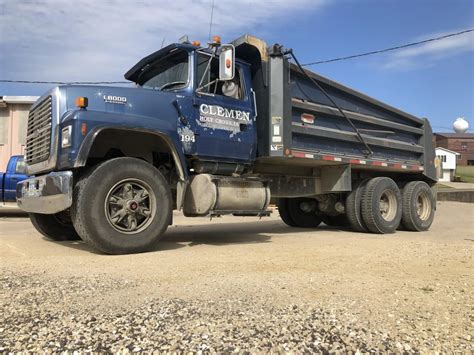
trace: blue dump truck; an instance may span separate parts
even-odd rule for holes
[[[17,155],[11,157],[7,164],[6,172],[0,174],[0,205],[9,202],[16,202],[16,186],[18,182],[26,179],[27,177],[26,172],[27,168],[26,163],[23,156]]]
[[[277,203],[281,219],[290,227],[315,228],[322,223],[362,232],[391,233],[400,228],[413,231],[427,231],[433,220],[437,203],[431,187],[436,181],[431,127],[427,119],[413,116],[303,68],[292,50],[277,44],[270,46],[258,38],[245,35],[228,44],[221,44],[217,37],[207,46],[185,40],[169,45],[142,59],[124,75],[137,87],[60,86],[46,93],[32,107],[28,121],[26,156],[29,173],[36,176],[17,184],[18,205],[29,214],[32,222],[39,232],[53,240],[81,239],[103,253],[118,254],[147,251],[158,241],[172,221],[172,210],[182,210],[185,216],[266,216],[271,199]]]

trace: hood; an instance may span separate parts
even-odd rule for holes
[[[108,112],[152,117],[169,108],[173,110],[172,102],[176,99],[176,94],[172,92],[160,91],[145,89],[138,87],[129,88],[125,87],[101,86],[73,85],[60,88],[66,91],[66,111],[78,110],[75,103],[76,97],[87,97],[88,101],[87,111],[93,111]]]

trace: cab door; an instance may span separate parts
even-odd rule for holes
[[[211,59],[208,55],[198,53],[196,57],[195,93],[193,98],[194,116],[192,122],[195,139],[195,154],[203,160],[249,162],[255,158],[256,150],[256,128],[255,124],[256,114],[250,88],[251,79],[248,67],[241,65],[236,65],[236,73],[233,82],[226,82],[218,81],[218,61],[215,57]]]

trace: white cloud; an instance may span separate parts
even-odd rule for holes
[[[124,72],[143,56],[159,49],[164,38],[166,44],[175,41],[183,34],[189,34],[190,38],[204,41],[208,38],[211,0],[177,0],[173,1],[157,0],[82,0],[78,1],[62,0],[3,0],[0,6],[0,45],[2,49],[2,56],[0,66],[0,77],[17,79],[58,80],[122,80]],[[272,21],[284,21],[286,17],[300,13],[309,7],[319,9],[327,0],[215,0],[213,34],[221,34],[224,40],[231,40],[240,35],[258,30],[263,23],[270,28]]]
[[[437,41],[429,42],[416,46],[395,51],[388,55],[386,61],[383,65],[383,69],[398,69],[417,68],[421,66],[433,65],[437,60],[456,56],[462,53],[474,51],[474,32],[470,32],[458,36],[450,37]],[[446,32],[433,33],[413,39],[413,42],[421,41],[426,39],[440,37],[448,34],[463,31],[458,29]]]

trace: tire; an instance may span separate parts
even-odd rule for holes
[[[402,191],[402,200],[403,204],[402,213],[402,224],[405,229],[411,231],[424,231],[428,230],[433,222],[436,208],[436,200],[433,192],[429,185],[422,181],[412,181],[405,185]]]
[[[37,231],[47,238],[54,241],[64,241],[81,240],[73,225],[70,219],[69,213],[64,211],[56,214],[46,214],[30,213],[29,217],[33,225]]]
[[[354,231],[361,232],[366,232],[368,231],[363,220],[361,210],[361,205],[362,197],[364,193],[365,187],[369,179],[364,179],[355,184],[353,190],[349,194],[346,199],[345,204],[345,209],[347,218],[350,226]]]
[[[315,199],[307,198],[293,198],[288,200],[289,215],[294,222],[296,227],[305,228],[314,228],[319,226],[321,222],[321,217],[316,214],[317,208],[317,202]]]
[[[124,157],[107,160],[93,168],[80,178],[74,189],[73,205],[71,209],[73,223],[78,233],[84,241],[100,251],[109,254],[123,254],[143,252],[149,250],[160,238],[164,234],[171,219],[172,209],[171,193],[168,184],[158,169],[140,159]]]
[[[362,216],[368,230],[374,233],[383,234],[395,232],[400,223],[402,215],[402,200],[400,191],[396,183],[391,179],[387,177],[377,177],[371,179],[367,184],[362,199]]]
[[[323,223],[324,223],[328,226],[335,227],[345,227],[349,225],[349,222],[346,215],[344,214],[341,214],[337,215],[321,215],[321,219]]]
[[[297,227],[296,223],[293,220],[290,215],[288,204],[289,199],[285,198],[281,198],[279,199],[278,200],[277,205],[280,217],[284,223],[291,227]]]

